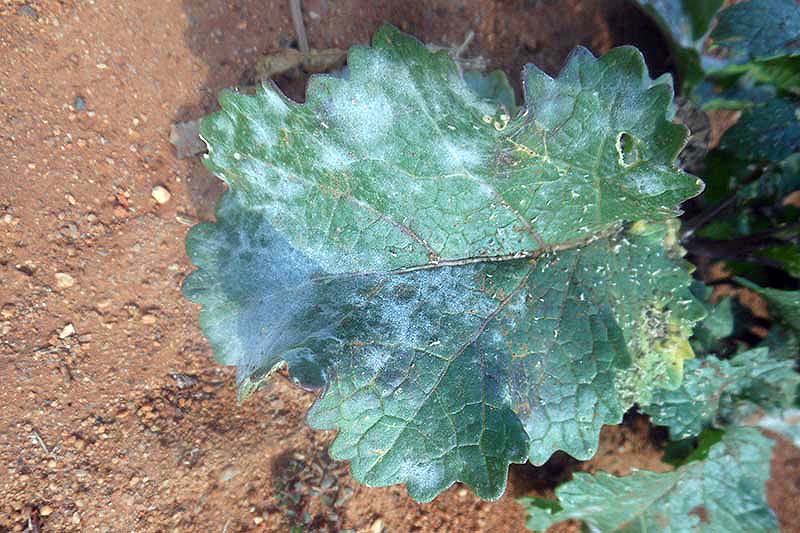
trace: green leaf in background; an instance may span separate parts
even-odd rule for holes
[[[619,48],[598,59],[578,48],[556,80],[530,65],[525,72],[526,104],[514,118],[496,100],[473,93],[448,55],[434,52],[391,26],[377,32],[372,47],[354,47],[349,54],[349,80],[320,76],[310,79],[306,104],[295,104],[268,86],[253,97],[227,92],[221,96],[222,111],[205,119],[200,132],[210,147],[206,165],[230,185],[217,211],[217,223],[195,226],[187,239],[188,254],[199,269],[183,285],[186,296],[204,306],[200,321],[219,361],[237,366],[242,385],[250,391],[285,360],[292,378],[305,387],[324,389],[308,416],[312,426],[339,430],[331,455],[351,461],[353,476],[372,487],[405,482],[412,497],[426,502],[456,481],[464,481],[483,498],[496,498],[504,491],[509,463],[530,460],[540,465],[559,449],[583,460],[595,454],[601,425],[618,423],[627,408],[659,387],[679,385],[684,359],[694,356],[687,340],[704,311],[689,291],[689,268],[675,242],[674,217],[679,203],[701,190],[700,181],[675,169],[674,160],[685,139],[685,128],[672,124],[670,79],[650,80],[641,55],[633,48]]]
[[[776,162],[784,159],[800,149],[800,110],[796,102],[788,99],[776,98],[765,103],[745,109],[737,123],[725,132],[720,143],[721,149],[742,158],[758,161],[762,160]]]
[[[692,90],[692,99],[698,103],[703,110],[708,111],[721,109],[740,110],[750,108],[776,98],[777,94],[775,87],[758,83],[751,74],[742,75],[747,70],[740,70],[731,75],[709,77]]]
[[[796,359],[800,353],[800,335],[792,330],[779,324],[773,324],[766,338],[758,345],[767,347],[770,351],[771,356],[775,359]]]
[[[728,260],[727,269],[736,275],[746,276],[752,280],[767,283],[774,272],[765,267],[782,270],[796,277],[800,277],[800,210],[789,199],[791,194],[800,189],[800,154],[793,154],[782,161],[764,166],[748,163],[727,152],[715,150],[706,157],[704,177],[708,187],[701,200],[707,205],[704,214],[719,206],[727,206],[710,217],[701,215],[686,222],[687,228],[697,228],[694,232],[684,229],[684,237],[697,233],[687,245],[694,254],[708,254],[715,258]]]
[[[740,353],[729,360],[719,359],[713,356],[686,361],[684,378],[679,388],[671,391],[659,390],[654,393],[651,404],[641,406],[642,410],[650,415],[654,424],[668,427],[671,439],[676,440],[698,435],[705,428],[710,426],[721,427],[740,423],[760,408],[767,411],[789,407],[794,400],[796,388],[800,382],[800,375],[794,369],[794,360],[772,359],[768,349],[764,347]]]
[[[784,201],[789,194],[800,189],[800,154],[795,153],[775,165],[770,166],[764,174],[757,180],[747,185],[743,188],[740,196],[742,200],[774,205],[778,204],[785,208]]]
[[[748,67],[749,75],[756,81],[760,83],[773,85],[779,89],[787,92],[796,94],[800,93],[800,56],[782,57],[750,63]]]
[[[730,58],[739,63],[757,60],[766,60],[780,57],[800,55],[800,10],[795,0],[751,0],[735,4],[725,9],[719,14],[717,23],[711,35],[715,47],[723,47],[728,50]]]
[[[663,462],[678,467],[694,461],[703,460],[707,458],[712,447],[720,441],[726,432],[712,428],[706,428],[696,437],[691,437],[675,441],[670,441],[666,443],[662,457]]]
[[[796,278],[800,278],[800,247],[796,244],[786,244],[782,245],[778,245],[767,248],[760,251],[760,255],[775,262],[783,268],[788,273]]]
[[[717,61],[713,58],[705,55],[703,51],[705,40],[710,28],[711,23],[722,5],[724,0],[637,0],[637,4],[654,19],[670,42],[678,68],[681,73],[685,87],[692,87],[703,78],[704,71]]]
[[[701,324],[711,337],[718,339],[723,339],[728,337],[733,334],[734,327],[733,320],[732,298],[724,298],[717,305],[709,306],[708,315]]]
[[[769,476],[773,442],[757,430],[749,428],[732,428],[725,433],[720,442],[712,446],[706,459],[690,463],[668,472],[635,471],[626,477],[618,477],[602,472],[596,474],[576,473],[571,481],[556,488],[557,505],[548,509],[538,502],[521,499],[529,512],[528,529],[543,531],[555,523],[571,519],[583,520],[594,531],[644,532],[649,531],[681,533],[689,531],[705,533],[749,533],[778,531],[778,523],[766,500],[765,484]]]
[[[706,312],[706,317],[695,325],[692,339],[693,349],[697,353],[719,352],[723,350],[723,342],[734,333],[734,314],[732,298],[727,297],[715,304],[709,302],[713,290],[698,281],[692,285],[692,291],[704,305]]]

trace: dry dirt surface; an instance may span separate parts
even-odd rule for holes
[[[0,407],[0,531],[220,531],[395,531],[524,531],[524,514],[513,498],[525,494],[551,495],[554,481],[566,480],[574,469],[628,472],[632,467],[664,469],[646,421],[633,416],[622,427],[606,429],[597,458],[584,464],[559,456],[542,468],[512,467],[510,489],[499,502],[481,502],[464,487],[456,485],[431,504],[414,504],[401,486],[370,490],[353,483],[345,465],[330,461],[324,450],[333,435],[309,430],[302,419],[314,396],[291,387],[283,377],[240,407],[236,402],[233,371],[216,365],[197,326],[198,309],[180,297],[180,286],[191,267],[184,250],[183,240],[190,224],[209,217],[222,186],[205,172],[197,159],[178,159],[168,139],[172,122],[200,117],[213,110],[220,88],[250,84],[258,56],[294,44],[288,1],[225,0],[0,0]],[[467,53],[514,74],[529,60],[554,73],[574,44],[584,44],[599,53],[618,43],[632,42],[657,53],[647,56],[656,73],[670,65],[656,30],[622,1],[528,0],[407,1],[307,0],[303,10],[312,48],[342,47],[365,42],[382,21],[389,21],[427,41],[457,46],[471,29],[476,35]],[[768,493],[786,531],[800,531],[793,521],[800,498],[800,453],[785,442],[779,443]],[[304,80],[280,80],[289,95],[302,99]],[[574,523],[556,530],[579,531]]]

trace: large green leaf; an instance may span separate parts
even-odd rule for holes
[[[794,399],[796,389],[800,381],[800,374],[794,371],[794,360],[771,359],[768,348],[764,347],[738,354],[729,360],[719,359],[713,356],[687,361],[683,381],[677,390],[659,390],[654,393],[651,403],[641,406],[643,411],[651,415],[653,423],[669,427],[670,437],[674,440],[695,436],[708,426],[722,427],[740,423],[760,408],[771,410],[790,406]]]
[[[555,523],[570,519],[583,520],[593,531],[641,533],[650,531],[683,533],[688,531],[706,533],[750,533],[778,531],[778,523],[766,500],[765,484],[770,475],[770,464],[773,442],[752,428],[732,428],[725,434],[720,442],[712,446],[706,459],[690,463],[668,472],[635,471],[626,477],[618,477],[602,472],[595,475],[576,473],[571,481],[556,488],[558,501],[543,505],[541,499],[522,499],[529,512],[528,528],[541,532]]]
[[[625,47],[598,59],[578,48],[557,80],[531,66],[526,69],[526,104],[517,116],[469,89],[450,58],[387,26],[376,34],[372,48],[354,47],[349,56],[350,79],[312,77],[305,105],[294,104],[268,86],[252,97],[227,92],[221,97],[222,111],[204,121],[201,132],[209,147],[208,166],[231,186],[218,209],[218,222],[194,227],[186,242],[190,257],[199,268],[184,284],[185,295],[204,306],[200,321],[220,361],[237,366],[243,387],[250,390],[285,360],[293,378],[305,387],[325,389],[308,416],[313,426],[340,430],[331,453],[352,463],[353,476],[372,486],[406,482],[411,496],[426,501],[457,480],[467,482],[481,497],[497,498],[505,487],[508,463],[530,459],[539,465],[558,449],[583,459],[593,456],[602,424],[616,423],[635,400],[649,397],[657,386],[678,386],[684,359],[693,355],[686,339],[704,310],[689,292],[690,277],[670,224],[659,222],[675,215],[679,201],[699,192],[699,181],[675,169],[673,161],[685,138],[684,128],[671,124],[671,89],[669,79],[650,80],[639,52]]]
[[[755,60],[766,60],[781,57],[800,55],[800,10],[795,0],[750,0],[728,7],[719,14],[717,24],[711,34],[715,46],[727,48],[731,58],[738,62],[745,62]]]

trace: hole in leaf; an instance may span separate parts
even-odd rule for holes
[[[640,159],[640,156],[638,147],[640,140],[634,136],[626,132],[620,132],[617,137],[616,144],[616,148],[620,165],[624,167],[630,167],[637,163]]]

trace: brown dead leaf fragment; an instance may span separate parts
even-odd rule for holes
[[[318,50],[312,49],[306,54],[296,49],[290,48],[280,50],[264,56],[258,61],[255,68],[257,81],[263,82],[271,79],[276,76],[285,75],[291,78],[299,77],[301,72],[310,73],[318,73],[338,69],[344,65],[346,58],[346,51],[336,48]]]
[[[199,135],[201,118],[193,120],[173,123],[171,126],[169,141],[175,147],[177,157],[182,159],[197,155],[206,151],[206,147]]]

